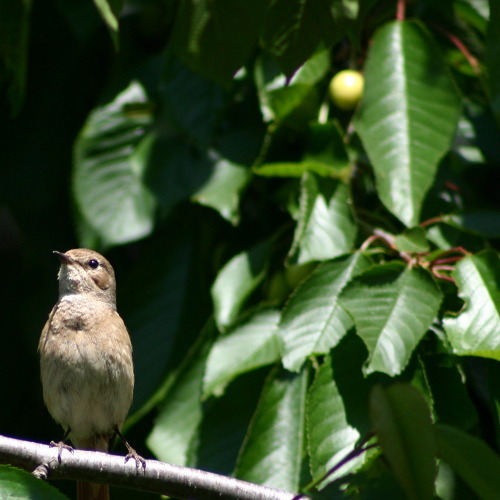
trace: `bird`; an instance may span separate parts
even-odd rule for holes
[[[63,427],[65,435],[62,441],[51,444],[59,447],[59,461],[64,448],[73,449],[64,442],[69,438],[73,446],[78,449],[108,452],[117,434],[122,438],[129,452],[125,460],[132,457],[136,460],[136,465],[145,467],[145,462],[123,438],[120,430],[129,410],[133,398],[134,376],[131,340],[125,324],[116,309],[116,283],[114,270],[107,259],[94,250],[78,248],[64,252],[54,251],[60,261],[59,279],[59,297],[42,331],[39,343],[40,369],[44,402],[53,419]],[[109,500],[109,485],[77,482],[77,499],[82,500]]]

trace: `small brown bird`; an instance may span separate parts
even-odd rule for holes
[[[75,448],[108,452],[111,439],[119,433],[131,405],[134,382],[131,342],[126,327],[116,309],[116,287],[114,271],[109,262],[97,252],[87,249],[73,249],[65,253],[53,252],[60,258],[59,283],[59,299],[51,312],[40,337],[39,347],[44,401],[51,415],[65,429],[65,438],[69,437]],[[78,482],[78,500],[103,500],[109,498],[108,485]],[[130,455],[138,461],[144,462],[125,441]],[[62,448],[69,447],[59,442],[60,453]]]

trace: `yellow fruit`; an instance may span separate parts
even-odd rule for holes
[[[355,108],[362,96],[364,85],[364,78],[360,72],[353,70],[343,70],[335,75],[330,82],[329,87],[330,96],[336,106],[344,110],[351,110]]]

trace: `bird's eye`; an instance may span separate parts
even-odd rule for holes
[[[99,262],[96,259],[92,259],[88,261],[88,264],[90,268],[95,269],[99,266]]]

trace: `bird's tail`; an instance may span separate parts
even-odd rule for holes
[[[109,491],[109,486],[104,484],[93,483],[78,481],[77,484],[77,500],[110,500]]]
[[[109,500],[109,486],[105,484],[102,484],[77,481],[77,500]],[[74,443],[75,447],[79,449],[107,452],[109,444],[109,436],[95,436],[86,440],[77,440]]]

